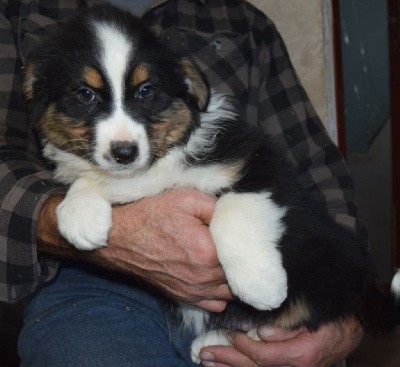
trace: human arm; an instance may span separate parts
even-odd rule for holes
[[[168,191],[157,196],[143,199],[135,203],[113,207],[113,226],[109,235],[108,246],[98,250],[86,252],[78,251],[67,243],[58,232],[55,214],[55,209],[62,199],[62,195],[53,197],[46,202],[39,217],[38,226],[38,242],[40,251],[58,257],[74,258],[86,261],[142,279],[176,299],[216,312],[221,311],[225,308],[227,300],[232,297],[223,272],[219,264],[214,246],[207,226],[213,213],[215,198],[190,189]]]
[[[19,73],[22,66],[21,56],[16,40],[20,39],[17,29],[19,25],[19,7],[17,3],[0,1],[0,27],[2,35],[0,49],[0,195],[0,267],[1,271],[0,286],[0,301],[14,303],[19,301],[28,294],[35,290],[36,286],[55,275],[56,265],[52,262],[41,262],[37,255],[35,240],[35,235],[38,211],[48,197],[55,193],[63,192],[63,188],[53,182],[51,173],[46,169],[40,157],[39,147],[33,132],[30,128],[22,101],[20,97],[19,84]]]

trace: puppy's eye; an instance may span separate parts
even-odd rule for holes
[[[147,84],[145,84],[140,87],[137,93],[137,96],[142,99],[151,97],[154,93],[154,89],[151,85]]]
[[[79,99],[83,102],[87,103],[88,102],[92,102],[95,98],[95,93],[90,90],[86,88],[81,88],[78,92]]]

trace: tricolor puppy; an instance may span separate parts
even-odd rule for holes
[[[231,98],[209,89],[207,82],[191,59],[175,45],[156,36],[131,15],[106,5],[93,8],[73,21],[62,26],[56,35],[34,51],[24,67],[22,87],[32,122],[42,138],[44,156],[56,164],[55,176],[58,181],[70,185],[67,195],[57,209],[59,230],[70,243],[82,250],[90,250],[106,245],[111,219],[111,204],[131,202],[173,187],[192,187],[219,197],[210,226],[210,230],[229,285],[237,298],[221,314],[211,314],[187,305],[177,306],[185,326],[194,328],[198,336],[192,347],[192,359],[199,363],[199,350],[207,344],[229,344],[226,329],[250,330],[265,322],[285,328],[304,326],[314,330],[324,323],[354,315],[363,320],[365,299],[371,293],[373,276],[370,266],[367,250],[352,233],[332,221],[325,212],[312,202],[297,184],[293,169],[264,135],[244,124]]]

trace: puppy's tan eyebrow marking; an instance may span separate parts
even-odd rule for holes
[[[91,87],[95,89],[99,89],[103,88],[104,84],[103,79],[101,75],[98,70],[94,69],[96,68],[86,66],[83,71],[83,77],[86,83]]]
[[[133,86],[139,85],[141,83],[147,80],[149,76],[149,71],[147,67],[144,63],[139,63],[134,69],[132,73],[132,77],[131,78]]]
[[[66,151],[71,152],[79,156],[84,157],[90,152],[91,146],[91,130],[86,126],[84,121],[76,120],[58,111],[55,104],[50,104],[40,120],[40,126],[46,138],[56,146]]]
[[[32,100],[34,96],[34,90],[33,86],[36,79],[35,72],[35,68],[33,64],[29,63],[24,66],[24,69],[22,75],[22,91],[24,96],[26,100]]]

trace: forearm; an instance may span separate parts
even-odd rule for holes
[[[56,209],[63,199],[64,195],[54,195],[46,200],[39,214],[37,228],[37,241],[38,253],[54,257],[58,259],[66,259],[87,262],[112,270],[129,273],[132,277],[133,269],[125,270],[121,266],[116,264],[118,255],[114,255],[114,250],[112,245],[105,248],[91,251],[83,251],[76,248],[63,238],[58,229]]]
[[[55,210],[58,205],[63,199],[63,195],[54,195],[47,199],[40,212],[38,219],[36,236],[37,234],[37,241],[38,251],[41,253],[54,255],[58,257],[74,257],[74,253],[79,252],[71,246],[60,234],[58,230],[57,221]]]
[[[37,227],[37,242],[38,252],[42,254],[53,256],[60,259],[70,259],[94,263],[100,266],[120,271],[124,271],[131,274],[135,272],[136,268],[131,265],[122,263],[121,258],[132,257],[133,249],[133,242],[140,243],[144,241],[140,239],[141,234],[137,234],[137,228],[142,224],[136,216],[131,217],[132,203],[129,208],[123,206],[119,206],[113,209],[113,221],[114,225],[109,234],[108,246],[99,249],[88,251],[79,250],[62,237],[58,229],[56,210],[57,206],[64,200],[64,195],[54,195],[47,199],[40,211]],[[130,243],[131,251],[122,244]],[[141,274],[140,267],[136,271]],[[129,232],[126,227],[130,228]]]

